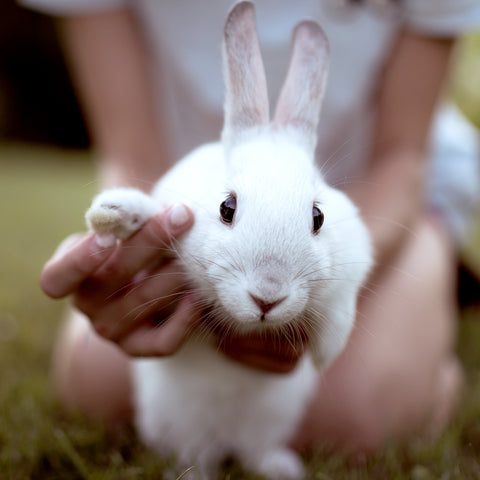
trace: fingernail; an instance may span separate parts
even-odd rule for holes
[[[96,234],[93,238],[90,244],[90,250],[92,254],[97,255],[101,254],[114,245],[116,242],[115,236],[112,234],[108,234],[102,235]]]
[[[172,227],[177,228],[182,227],[187,224],[190,218],[189,214],[186,208],[183,204],[174,204],[171,208],[169,212],[169,222]]]

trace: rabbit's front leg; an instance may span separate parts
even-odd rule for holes
[[[88,228],[97,233],[99,243],[106,247],[112,245],[116,239],[124,240],[132,235],[143,226],[143,224],[160,211],[152,197],[138,190],[131,188],[117,188],[106,190],[95,197],[90,208],[87,211],[85,216]]]

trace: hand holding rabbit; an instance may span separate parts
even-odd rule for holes
[[[162,313],[167,316],[164,307],[172,302],[166,299],[174,292],[182,288],[181,275],[178,268],[165,253],[169,243],[193,224],[192,212],[179,204],[165,210],[149,220],[140,231],[121,246],[100,244],[98,235],[75,235],[64,241],[44,268],[41,279],[41,284],[46,293],[55,298],[72,295],[76,306],[89,317],[95,330],[102,336],[115,342],[130,355],[161,355],[173,352],[183,341],[187,333],[187,326],[197,315],[189,296],[180,300],[176,310],[162,329],[158,329],[152,319]],[[153,289],[156,293],[157,301],[143,305]]]
[[[173,265],[161,268],[157,265],[157,275],[152,277],[152,286],[137,285],[134,295],[131,291],[135,276],[153,259],[144,253],[155,252],[153,262],[158,264],[160,250],[165,248],[166,243],[192,226],[193,218],[190,211],[176,205],[146,223],[136,235],[122,246],[128,248],[128,256],[117,251],[119,246],[99,245],[97,236],[90,234],[78,234],[70,236],[61,243],[52,257],[44,266],[41,279],[42,288],[52,299],[72,295],[77,308],[89,317],[98,334],[113,341],[129,355],[163,355],[174,352],[188,333],[188,326],[200,313],[198,308],[191,304],[191,298],[179,299],[174,316],[169,319],[169,330],[159,329],[153,323],[145,330],[149,318],[169,317],[169,312],[162,310],[161,302],[156,302],[137,316],[135,326],[118,330],[115,337],[109,336],[109,325],[117,325],[117,319],[124,317],[144,304],[144,299],[150,300],[158,296],[169,297],[181,288],[180,271],[174,282]],[[301,344],[296,345],[263,335],[229,336],[218,343],[220,350],[229,357],[252,367],[279,373],[291,371],[297,363],[302,353]],[[147,288],[155,291],[154,297],[148,298]],[[170,305],[170,314],[175,308]],[[308,341],[303,338],[302,345]],[[124,297],[129,295],[128,302]]]

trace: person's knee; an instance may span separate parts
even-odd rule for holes
[[[346,407],[340,420],[343,425],[339,428],[343,433],[342,442],[347,450],[354,452],[371,453],[385,446],[386,442],[391,439],[400,439],[420,429],[426,418],[431,399],[428,393],[432,388],[428,386],[429,380],[424,378],[423,383],[413,379],[411,374],[401,362],[389,361],[387,365],[366,376],[365,381],[356,392],[350,392]]]
[[[71,309],[68,313],[68,318],[58,338],[52,359],[52,380],[59,402],[68,411],[80,412],[88,417],[101,420],[108,424],[117,423],[129,418],[131,413],[131,389],[128,362],[127,358],[116,347],[96,337],[89,327],[82,315]]]
[[[379,450],[383,446],[388,435],[385,425],[381,420],[381,416],[377,414],[370,405],[357,405],[356,409],[346,413],[342,420],[344,436],[339,440],[342,445],[342,449],[349,453],[356,453],[369,454]]]

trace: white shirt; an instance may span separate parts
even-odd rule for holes
[[[425,35],[436,36],[449,36],[475,28],[480,28],[480,0],[366,0],[363,5],[349,5],[341,0],[256,0],[257,28],[266,70],[271,105],[274,105],[285,76],[289,55],[291,34],[295,24],[307,17],[317,20],[323,27],[329,39],[331,55],[329,77],[319,127],[318,160],[331,183],[337,185],[351,180],[360,173],[370,150],[370,135],[374,114],[374,96],[377,82],[397,32],[404,26]],[[219,138],[222,122],[223,86],[221,63],[221,41],[224,21],[232,4],[230,0],[189,1],[169,0],[22,0],[23,5],[32,6],[57,15],[70,15],[86,11],[101,10],[126,5],[133,9],[143,26],[153,54],[154,74],[160,77],[158,93],[170,116],[168,138],[172,140],[176,155],[180,157],[199,144]],[[469,181],[478,178],[478,184],[472,185],[472,193],[480,189],[480,182],[473,141],[468,170]],[[437,144],[435,152],[445,151]],[[455,204],[466,204],[457,198]]]

